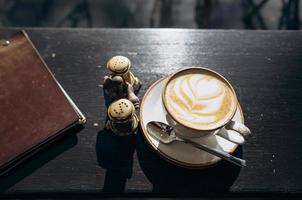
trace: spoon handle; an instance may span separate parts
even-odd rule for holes
[[[230,154],[224,151],[210,147],[206,145],[197,143],[188,139],[184,139],[182,138],[183,141],[192,145],[197,148],[205,151],[223,159],[237,165],[241,167],[246,166],[246,161],[237,157],[233,156]]]

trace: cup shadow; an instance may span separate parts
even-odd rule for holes
[[[80,125],[72,128],[66,131],[63,136],[59,136],[58,140],[53,142],[54,143],[48,145],[45,149],[40,150],[34,155],[28,158],[23,162],[1,176],[0,181],[0,193],[4,193],[6,191],[11,187],[26,177],[31,174],[36,170],[43,166],[50,161],[55,158],[62,153],[76,145],[78,140],[76,134],[74,134],[78,132],[84,128]]]
[[[153,185],[153,193],[163,195],[181,195],[192,196],[208,194],[213,194],[219,191],[219,194],[228,193],[229,189],[238,177],[241,168],[226,161],[222,161],[210,167],[202,169],[187,169],[172,164],[161,157],[148,145],[140,129],[137,135],[136,151],[139,163],[146,176]],[[242,158],[242,147],[238,147],[232,155]]]
[[[106,169],[106,174],[104,182],[103,191],[105,193],[123,193],[125,190],[125,186],[127,179],[130,179],[132,175],[133,161],[133,157],[135,149],[136,134],[131,134],[128,136],[120,137],[122,136],[117,136],[111,132],[105,129],[99,131],[97,137],[96,146],[97,158],[98,162],[101,167]]]

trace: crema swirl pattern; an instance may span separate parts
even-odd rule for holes
[[[222,123],[232,115],[232,110],[235,104],[235,99],[232,91],[225,82],[213,76],[206,74],[185,74],[177,77],[169,82],[166,89],[165,97],[167,102],[167,106],[173,117],[179,120],[183,124],[197,128],[210,128]]]

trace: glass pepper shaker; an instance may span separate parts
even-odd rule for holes
[[[106,124],[106,128],[111,131],[117,135],[122,136],[126,136],[134,132],[138,126],[139,119],[135,113],[135,109],[133,103],[127,99],[121,99],[112,103],[108,108],[108,117],[109,119]]]
[[[110,58],[108,62],[107,63],[107,68],[111,73],[112,76],[119,75],[117,76],[122,76],[125,82],[129,83],[134,89],[134,91],[138,91],[141,85],[141,83],[139,79],[133,75],[133,74],[130,70],[131,66],[131,62],[130,61],[127,57],[121,56],[115,56],[111,58]]]

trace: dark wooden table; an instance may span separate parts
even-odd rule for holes
[[[299,197],[302,193],[302,31],[214,31],[139,29],[71,29],[27,29],[29,36],[59,81],[88,119],[85,128],[76,134],[70,134],[33,157],[0,179],[1,197],[26,197],[37,196],[68,197],[74,195],[78,197],[90,195],[94,196],[212,196],[284,196]],[[214,167],[203,170],[186,170],[172,165],[161,158],[149,148],[140,133],[123,139],[115,137],[103,130],[106,114],[100,82],[106,73],[105,62],[112,56],[121,54],[129,57],[133,64],[132,71],[144,82],[139,94],[140,98],[152,82],[182,67],[197,66],[205,66],[219,72],[227,78],[234,86],[243,109],[246,123],[251,128],[253,135],[245,146],[236,152],[248,161],[248,166],[241,169],[224,162]],[[11,29],[1,29],[0,34],[8,35],[16,31]]]

